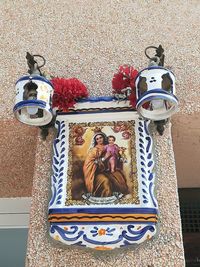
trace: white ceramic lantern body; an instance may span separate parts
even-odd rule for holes
[[[53,116],[52,111],[51,105],[53,93],[53,87],[49,80],[39,75],[28,75],[20,78],[16,83],[15,90],[16,88],[16,98],[15,105],[13,110],[16,117],[20,122],[30,125],[39,126],[47,125],[51,121]]]
[[[173,73],[167,69],[159,66],[152,66],[141,71],[138,75],[135,82],[136,86],[136,92],[137,102],[136,107],[138,112],[142,117],[156,121],[161,120],[167,119],[177,111],[178,107],[178,101],[175,95],[175,78]]]

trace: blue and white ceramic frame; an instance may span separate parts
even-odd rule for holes
[[[51,182],[52,195],[49,204],[49,218],[50,228],[49,233],[52,238],[66,245],[76,245],[101,250],[107,250],[141,243],[153,237],[156,233],[157,229],[158,209],[157,202],[154,191],[155,183],[155,179],[153,147],[153,141],[149,131],[149,125],[150,121],[139,118],[137,112],[131,110],[125,100],[119,103],[110,99],[104,99],[94,100],[89,99],[85,102],[77,104],[74,110],[66,114],[62,113],[58,114],[56,122],[58,133],[54,141],[53,148],[54,152],[52,165],[53,171]],[[114,203],[89,204],[67,204],[68,195],[67,191],[69,162],[69,123],[97,122],[108,122],[110,121],[134,121],[137,173],[137,181],[138,199],[133,203]]]

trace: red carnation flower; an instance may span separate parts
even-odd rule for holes
[[[122,94],[124,93],[123,89],[130,88],[131,88],[131,93],[128,97],[129,101],[130,99],[130,103],[135,109],[136,103],[135,82],[136,76],[138,75],[138,71],[131,66],[127,65],[121,65],[119,68],[118,73],[114,74],[114,76],[112,80],[112,88],[114,89],[113,93],[116,94]]]
[[[112,81],[112,88],[114,89],[114,93],[121,93],[121,90],[125,88],[129,87],[129,80],[122,74],[124,73],[120,73],[120,72],[116,74],[115,73]]]
[[[114,76],[112,82],[112,86],[115,91],[117,91],[117,93],[121,92],[121,90],[126,88],[129,87],[133,89],[135,88],[135,79],[138,73],[138,71],[131,66],[127,65],[121,65],[119,68],[118,73],[114,74]]]
[[[52,102],[52,107],[56,107],[60,110],[66,111],[71,107],[73,107],[77,100],[81,98],[86,97],[88,96],[88,92],[86,87],[82,82],[75,78],[66,79],[62,78],[55,78],[51,80],[52,83],[54,88],[54,92]]]

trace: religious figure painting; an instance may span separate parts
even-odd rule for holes
[[[69,158],[71,159],[69,163],[70,177],[69,176],[70,182],[68,188],[68,195],[71,201],[76,200],[85,203],[84,199],[88,197],[94,197],[93,199],[101,198],[101,203],[108,200],[109,197],[116,196],[120,196],[121,201],[132,201],[136,200],[136,186],[137,181],[136,174],[135,138],[134,131],[134,121],[118,121],[116,122],[104,122],[82,123],[76,124],[72,123],[69,125],[70,131],[69,135],[70,137]]]

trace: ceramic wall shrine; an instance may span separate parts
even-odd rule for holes
[[[147,68],[139,72],[129,65],[121,65],[112,80],[113,96],[89,97],[86,86],[76,78],[54,78],[50,80],[44,77],[34,56],[27,54],[27,58],[29,69],[29,74],[20,78],[16,84],[16,103],[14,107],[14,112],[17,119],[24,123],[47,128],[52,126],[57,128],[57,135],[53,143],[52,173],[51,180],[51,194],[48,213],[49,233],[52,238],[61,244],[74,245],[101,250],[106,250],[139,244],[152,238],[157,233],[158,213],[158,206],[154,190],[156,177],[156,171],[153,141],[149,128],[150,123],[155,122],[158,132],[162,135],[167,120],[177,110],[178,101],[175,95],[175,81],[173,73],[169,70],[163,67],[164,61],[163,48],[159,47],[148,47],[145,52],[148,57],[147,50],[151,48],[156,50],[155,56],[151,58]]]

